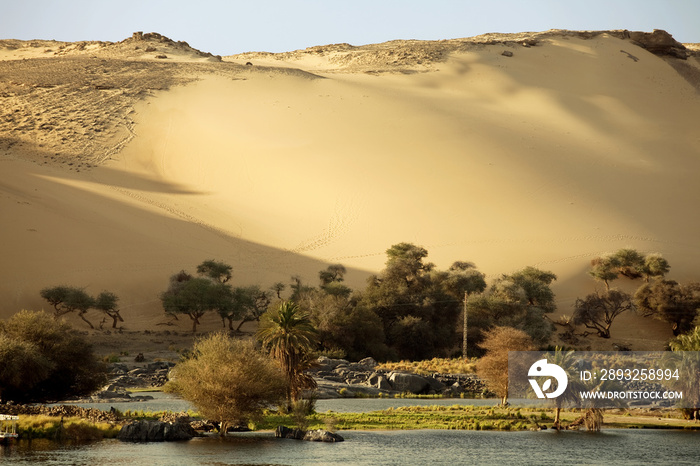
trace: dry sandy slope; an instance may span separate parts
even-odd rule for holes
[[[562,312],[568,313],[574,299],[594,289],[585,272],[591,257],[626,246],[664,254],[672,264],[672,279],[698,279],[700,218],[694,213],[700,194],[695,178],[700,168],[700,98],[696,89],[663,59],[617,37],[602,35],[591,38],[552,36],[529,48],[513,43],[476,46],[434,55],[432,47],[421,60],[382,67],[381,61],[344,62],[331,53],[257,61],[249,56],[228,59],[241,64],[253,59],[254,65],[216,74],[200,73],[196,82],[173,87],[133,104],[134,137],[113,160],[78,174],[53,165],[42,166],[19,159],[19,150],[7,149],[1,164],[0,204],[4,220],[0,288],[5,316],[20,307],[40,307],[39,288],[61,282],[86,286],[94,293],[105,287],[121,295],[129,325],[154,324],[162,319],[157,299],[170,273],[212,257],[232,263],[236,282],[269,284],[299,273],[312,283],[325,262],[339,262],[353,268],[347,279],[359,287],[367,273],[381,269],[387,247],[406,240],[426,247],[437,266],[445,269],[454,260],[471,260],[491,277],[532,264],[559,274],[556,290]],[[648,321],[630,317],[612,328],[639,348],[644,338],[668,338]],[[699,69],[696,57],[683,64]],[[263,68],[260,63],[293,69]]]

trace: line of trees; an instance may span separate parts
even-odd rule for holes
[[[54,317],[57,321],[61,316],[74,312],[94,330],[94,325],[87,319],[86,314],[91,308],[97,310],[113,320],[112,328],[117,328],[117,322],[124,322],[117,305],[119,298],[113,293],[105,290],[95,297],[91,296],[83,288],[61,285],[45,288],[40,291],[40,295],[54,308]]]
[[[160,299],[166,313],[176,319],[185,314],[192,322],[192,331],[196,332],[203,316],[211,311],[219,314],[223,327],[237,332],[245,322],[256,321],[272,306],[278,306],[284,294],[306,312],[317,331],[318,350],[354,358],[370,356],[380,360],[442,357],[460,354],[471,357],[484,355],[484,349],[480,345],[487,330],[497,327],[512,327],[526,332],[538,347],[547,346],[557,323],[566,327],[564,339],[575,345],[576,337],[593,333],[603,338],[610,338],[613,323],[621,314],[630,311],[667,322],[676,336],[692,330],[699,320],[700,298],[700,282],[681,283],[664,278],[670,269],[669,263],[659,254],[643,254],[633,249],[624,249],[592,260],[589,275],[604,284],[605,288],[576,299],[572,315],[555,322],[548,316],[557,309],[551,285],[558,278],[552,272],[530,267],[499,276],[487,287],[484,275],[470,262],[456,261],[445,271],[427,261],[428,250],[410,243],[400,243],[388,248],[385,268],[377,274],[370,276],[364,289],[355,291],[344,283],[346,271],[344,265],[334,264],[319,272],[317,286],[308,285],[295,275],[291,284],[277,283],[265,290],[258,285],[233,287],[230,283],[233,272],[231,265],[211,259],[198,264],[194,275],[183,270],[172,275]],[[105,290],[94,298],[78,287],[56,286],[41,290],[41,295],[53,306],[55,319],[74,312],[93,329],[85,314],[92,308],[111,318],[113,329],[123,320],[117,305],[119,297]],[[642,283],[633,295],[610,285],[621,278]]]
[[[700,283],[694,282],[683,284],[664,278],[670,269],[669,263],[659,254],[642,254],[633,249],[621,249],[614,253],[592,259],[589,275],[605,284],[605,290],[597,291],[575,301],[571,322],[574,325],[582,325],[603,338],[610,338],[610,329],[615,319],[621,314],[628,311],[636,312],[642,316],[655,318],[669,324],[675,336],[689,332],[700,323]],[[642,284],[633,294],[611,287],[611,282],[624,277],[632,281],[642,280]],[[587,332],[580,334],[586,336]]]
[[[299,276],[292,277],[288,298],[307,314],[316,331],[317,350],[357,359],[370,356],[380,360],[442,357],[458,355],[468,320],[468,353],[473,356],[484,354],[479,344],[483,338],[483,332],[496,326],[511,326],[527,332],[539,346],[547,343],[552,331],[552,324],[543,316],[554,311],[554,295],[550,287],[556,276],[552,273],[531,267],[498,278],[488,290],[484,275],[471,262],[457,261],[446,270],[440,270],[427,260],[428,250],[410,243],[400,243],[388,248],[386,266],[380,273],[370,276],[364,290],[353,290],[344,283],[346,268],[334,263],[318,273],[318,286],[307,285]],[[209,312],[216,312],[231,330],[239,329],[244,321],[258,320],[270,306],[277,307],[287,286],[278,282],[265,291],[258,286],[234,287],[228,283],[232,275],[232,266],[209,259],[198,266],[196,277],[183,270],[171,276],[167,289],[160,296],[165,312],[174,317],[186,315],[192,320],[192,329],[195,333],[202,316]],[[240,321],[234,328],[233,321]]]

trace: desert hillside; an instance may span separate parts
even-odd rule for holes
[[[700,279],[700,218],[695,213],[700,187],[695,179],[700,170],[700,59],[695,45],[683,46],[664,33],[550,31],[432,42],[402,41],[359,47],[341,43],[281,54],[255,53],[217,58],[156,34],[135,35],[121,43],[0,40],[0,209],[3,225],[0,240],[0,317],[5,317],[23,308],[49,308],[39,297],[40,288],[61,284],[80,286],[95,294],[105,289],[119,295],[126,328],[149,328],[165,321],[158,297],[171,274],[213,258],[233,265],[233,283],[270,285],[299,274],[311,285],[328,263],[344,263],[349,284],[361,288],[367,275],[383,268],[386,248],[405,240],[425,247],[438,267],[446,268],[455,260],[472,261],[491,278],[530,265],[555,272],[559,313],[570,313],[572,302],[597,286],[585,273],[592,257],[624,247],[663,254],[671,263],[670,279]],[[632,343],[667,339],[670,332],[651,321],[630,315],[613,326],[613,333]]]

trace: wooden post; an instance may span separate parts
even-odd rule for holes
[[[468,327],[467,306],[467,293],[465,290],[464,297],[464,307],[463,311],[464,315],[463,322],[463,356],[466,361],[468,359],[467,354],[467,348],[468,340],[467,331]]]

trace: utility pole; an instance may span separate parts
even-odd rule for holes
[[[464,303],[463,301],[464,306],[463,311],[464,315],[463,322],[463,356],[466,361],[467,358],[467,348],[468,340],[467,331],[468,327],[467,306],[467,296],[468,294],[465,290],[464,297]]]

